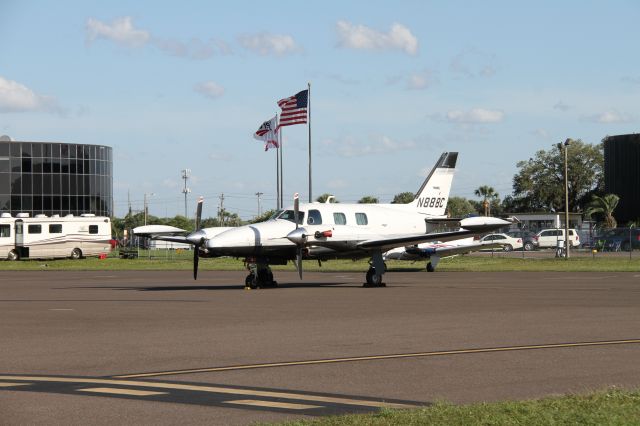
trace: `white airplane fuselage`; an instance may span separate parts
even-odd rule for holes
[[[300,207],[300,223],[298,227],[305,233],[308,257],[314,257],[314,252],[329,257],[352,257],[358,254],[367,256],[366,251],[357,249],[358,243],[375,238],[382,238],[397,235],[427,233],[428,229],[425,219],[441,218],[444,216],[431,216],[416,212],[412,206],[397,204],[355,204],[333,203],[302,203]],[[263,222],[230,229],[207,239],[203,256],[253,256],[268,255],[291,259],[295,257],[296,244],[288,239],[287,235],[296,230],[295,221],[281,217],[292,217],[293,207],[289,207],[273,218]]]

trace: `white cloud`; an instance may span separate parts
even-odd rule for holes
[[[198,84],[194,86],[194,90],[199,93],[206,97],[213,99],[219,98],[224,95],[225,90],[222,86],[212,81],[203,82]]]
[[[346,21],[338,21],[336,27],[338,38],[338,46],[346,48],[369,50],[400,50],[411,55],[416,55],[418,51],[418,41],[408,28],[398,23],[394,23],[389,31],[385,33],[371,28],[364,25],[355,25]]]
[[[207,59],[217,54],[231,54],[232,50],[224,41],[212,38],[207,41],[203,41],[197,38],[192,39],[187,43],[172,39],[165,39],[153,38],[153,45],[165,53],[174,56],[198,60]]]
[[[298,46],[292,36],[288,35],[271,34],[264,32],[262,33],[249,35],[249,34],[242,35],[238,37],[239,43],[246,49],[264,56],[271,55],[281,56],[302,51],[302,47]]]
[[[467,124],[472,123],[495,123],[502,122],[504,118],[504,112],[497,110],[491,110],[480,108],[476,108],[469,111],[453,110],[447,112],[446,119],[451,122]]]
[[[483,52],[475,48],[466,48],[458,54],[451,60],[449,68],[454,75],[470,78],[477,77],[490,77],[496,74],[495,59],[495,55],[490,53]]]
[[[572,108],[571,106],[567,104],[562,101],[558,101],[553,107],[555,109],[565,112]]]
[[[549,139],[550,137],[548,131],[542,128],[539,128],[531,132],[532,135],[539,137],[543,139]]]
[[[607,124],[626,123],[634,121],[632,116],[626,113],[615,110],[609,110],[604,112],[589,116],[584,116],[582,120],[589,121],[599,123]]]
[[[58,105],[55,99],[51,96],[39,95],[29,88],[15,81],[6,79],[0,76],[0,112],[23,112],[40,111],[61,113],[62,109]]]
[[[143,47],[151,38],[149,32],[134,28],[133,22],[130,16],[123,17],[115,18],[110,24],[100,21],[94,18],[89,18],[86,24],[87,40],[90,43],[97,39],[102,38],[116,42],[118,44],[129,47]]]

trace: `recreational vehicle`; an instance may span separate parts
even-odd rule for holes
[[[15,218],[5,217],[0,218],[0,254],[9,260],[47,258],[61,258],[68,257],[75,259],[87,256],[96,256],[110,251],[111,227],[109,218],[86,214],[79,217],[71,215],[61,217],[54,215],[50,217],[39,215],[32,217],[19,213]]]

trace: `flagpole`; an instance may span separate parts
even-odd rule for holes
[[[311,100],[310,102],[311,97],[310,95],[311,91],[310,86],[310,82],[308,82],[308,100],[307,111],[308,117],[307,116],[308,131],[308,165],[309,171],[308,169],[309,177],[308,175],[309,187],[309,203],[311,203],[313,198],[312,197],[312,164],[311,141]]]
[[[280,161],[280,204],[281,208],[284,208],[283,199],[283,180],[284,182],[283,173],[283,145],[282,128],[280,128],[278,132],[279,144],[280,147],[278,151],[279,151]]]
[[[276,201],[277,205],[276,210],[280,210],[281,207],[280,202],[280,163],[279,152],[280,148],[279,139],[278,142],[278,147],[276,150],[276,182],[277,196]],[[278,117],[278,113],[276,113],[276,128],[277,130]],[[276,130],[276,138],[278,138],[278,135]]]

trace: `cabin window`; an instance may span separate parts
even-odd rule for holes
[[[89,234],[98,234],[98,225],[89,225]]]
[[[62,233],[62,224],[50,224],[49,227],[49,233]]]
[[[11,236],[10,233],[10,225],[6,224],[2,224],[4,225],[0,225],[0,238],[6,238]]]
[[[307,224],[312,225],[317,225],[322,224],[322,219],[321,214],[319,210],[310,210],[308,215]]]
[[[337,213],[333,213],[334,223],[337,225],[346,225],[346,217],[344,213],[336,212]]]
[[[368,219],[366,214],[364,213],[356,213],[355,216],[357,225],[368,225]]]
[[[40,234],[42,231],[42,226],[39,224],[29,224],[28,227],[28,233],[31,234]]]
[[[278,219],[287,220],[295,223],[294,212],[293,210],[286,210],[281,213],[278,217]],[[305,213],[306,212],[300,211],[298,213],[298,224],[302,224],[304,219]]]

